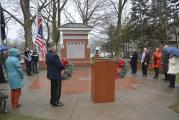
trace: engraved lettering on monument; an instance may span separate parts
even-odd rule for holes
[[[68,42],[67,45],[67,58],[70,59],[77,59],[75,58],[80,59],[84,59],[85,57],[85,46],[84,42],[80,42],[80,45],[79,43],[78,45],[79,42]]]

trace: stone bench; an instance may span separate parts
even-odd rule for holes
[[[8,98],[8,95],[1,92],[0,93],[0,104],[2,105],[0,105],[3,112],[5,112],[6,106],[6,102]]]

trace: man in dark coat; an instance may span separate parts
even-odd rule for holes
[[[134,48],[132,51],[131,60],[130,61],[132,72],[130,73],[135,74],[136,74],[137,70],[138,54]]]
[[[61,74],[62,70],[64,70],[64,67],[62,63],[59,58],[59,57],[56,53],[56,49],[57,48],[53,47],[48,51],[46,58],[47,68],[47,77],[51,82],[51,93],[50,104],[55,107],[59,106],[63,106],[63,103],[60,102],[61,90],[61,83],[62,85]]]
[[[168,76],[169,77],[167,72],[168,72],[169,56],[169,54],[164,51],[163,50],[162,59],[162,67],[164,75],[164,79],[162,80],[168,81],[169,80]]]

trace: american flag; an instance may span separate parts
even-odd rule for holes
[[[36,42],[37,46],[38,44],[41,50],[42,61],[45,62],[46,52],[46,47],[45,42],[43,38],[43,34],[42,23],[42,17],[40,14],[38,17],[38,33],[35,39],[35,44]]]

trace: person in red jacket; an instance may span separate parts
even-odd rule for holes
[[[125,60],[119,57],[117,62],[116,71],[116,77],[119,78],[124,78],[126,74],[125,61]]]
[[[155,71],[155,75],[154,78],[157,79],[158,79],[159,75],[159,70],[161,63],[161,53],[159,49],[160,48],[156,48],[156,49],[153,55],[153,66]]]

